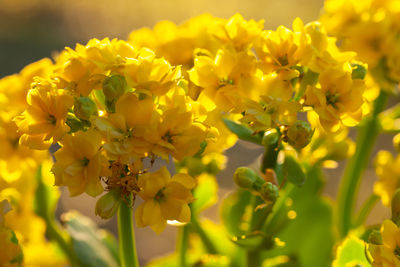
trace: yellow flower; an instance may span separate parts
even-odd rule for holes
[[[30,64],[25,67],[17,74],[12,75],[5,77],[0,80],[0,105],[10,116],[14,116],[20,114],[26,107],[26,96],[35,76],[46,77],[50,75],[53,65],[52,60],[46,58]],[[12,105],[12,108],[9,106]]]
[[[272,128],[278,127],[282,125],[290,125],[294,124],[297,120],[297,114],[301,109],[301,104],[297,102],[291,101],[285,101],[280,98],[275,98],[268,96],[261,96],[260,103],[250,100],[246,100],[246,110],[243,116],[244,117],[239,120],[246,124],[255,131],[265,131]]]
[[[400,267],[400,257],[399,253],[400,243],[400,231],[396,224],[395,224],[390,220],[385,220],[382,224],[380,231],[382,236],[382,244],[378,245],[379,244],[369,244],[368,249],[373,259],[372,266],[375,267]]]
[[[213,29],[212,34],[225,45],[228,47],[231,46],[237,51],[243,51],[249,48],[249,46],[253,43],[255,39],[259,37],[263,28],[264,20],[257,21],[251,20],[247,21],[243,19],[243,17],[238,13],[233,16],[227,21],[222,21],[216,22],[217,26]]]
[[[309,43],[309,39],[303,30],[303,22],[298,18],[296,18],[293,23],[294,32],[283,26],[279,26],[276,31],[265,31],[262,37],[262,41],[256,44],[256,50],[257,54],[260,58],[260,65],[264,72],[270,72],[271,70],[275,70],[279,71],[284,70],[291,72],[291,75],[299,76],[299,73],[289,68],[296,65],[307,56],[306,53],[310,53]]]
[[[100,181],[100,176],[105,175],[108,165],[104,157],[101,153],[100,149],[102,142],[102,138],[100,134],[94,130],[89,130],[86,132],[79,132],[74,135],[68,135],[61,141],[62,148],[57,151],[54,154],[56,162],[54,164],[52,170],[56,179],[55,184],[59,186],[67,186],[72,197],[85,192],[91,196],[96,196],[103,192],[103,188]]]
[[[73,98],[67,94],[65,90],[58,89],[34,88],[29,91],[27,98],[28,107],[22,114],[22,115],[16,118],[16,122],[22,135],[20,141],[20,143],[34,149],[47,149],[51,144],[59,141],[65,133],[69,132],[69,128],[65,123],[68,110],[73,106]],[[43,85],[48,87],[48,84]]]
[[[194,62],[194,67],[188,72],[191,81],[196,85],[203,88],[205,94],[215,102],[218,107],[225,111],[239,112],[243,111],[243,105],[242,101],[244,97],[248,97],[251,93],[253,78],[252,76],[255,72],[255,58],[244,52],[238,53],[232,50],[224,50],[220,49],[217,53],[214,59],[208,55],[197,55]]]
[[[189,175],[181,173],[175,174],[171,179],[169,172],[165,167],[163,167],[155,173],[147,173],[140,175],[138,183],[141,189],[139,195],[143,198],[144,203],[137,207],[135,214],[136,222],[137,226],[141,227],[150,226],[156,233],[160,233],[165,228],[167,220],[176,220],[182,222],[189,222],[191,213],[188,204],[193,201],[193,197],[191,191],[196,184],[194,179]]]
[[[400,187],[400,158],[399,154],[395,159],[389,151],[380,151],[377,155],[375,162],[375,170],[377,175],[379,179],[374,186],[374,192],[381,197],[382,203],[386,206],[390,206],[393,195],[396,189]]]
[[[135,94],[130,92],[123,95],[116,103],[116,113],[110,114],[106,117],[96,117],[92,120],[98,129],[106,138],[106,142],[103,146],[112,160],[120,159],[125,163],[132,163],[135,159],[146,156],[150,153],[151,148],[150,144],[144,138],[146,128],[149,127],[152,121],[157,121],[153,118],[160,118],[155,109],[154,101],[150,98],[139,100]],[[131,109],[133,105],[136,109]]]
[[[129,58],[124,68],[124,72],[128,85],[135,89],[138,93],[162,95],[169,91],[181,76],[181,70],[180,66],[172,67],[169,62],[162,58],[157,58],[154,52],[143,47],[139,52],[137,58]]]
[[[151,127],[147,128],[144,137],[148,142],[152,144],[152,153],[163,158],[163,159],[168,160],[170,154],[177,160],[181,160],[185,157],[194,155],[200,148],[200,143],[205,140],[207,135],[205,127],[202,123],[196,122],[193,121],[193,113],[185,110],[181,110],[181,107],[176,107],[165,110],[161,116],[160,121],[152,123]]]
[[[199,16],[192,18],[181,25],[177,25],[170,21],[162,21],[157,23],[152,30],[148,28],[144,28],[131,32],[129,36],[129,43],[136,47],[147,47],[155,51],[158,57],[165,57],[171,64],[188,66],[192,64],[193,60],[193,52],[195,48],[205,48],[209,50],[213,50],[212,47],[217,47],[216,42],[208,33],[210,29],[218,21],[226,21],[222,19],[215,18],[208,14],[204,14]]]
[[[361,107],[364,101],[362,96],[363,92],[363,80],[357,79],[352,81],[351,73],[350,71],[335,69],[329,69],[320,74],[319,83],[315,86],[308,86],[305,95],[305,104],[313,107],[313,110],[318,114],[320,123],[326,131],[338,131],[342,124],[348,126],[356,126],[361,119],[362,115]]]

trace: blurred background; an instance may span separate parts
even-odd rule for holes
[[[265,29],[274,29],[281,24],[290,27],[294,18],[299,17],[306,23],[318,18],[323,5],[323,0],[253,0],[249,1],[231,0],[205,0],[201,1],[187,0],[112,0],[67,0],[0,0],[0,78],[19,71],[26,65],[44,57],[51,57],[52,53],[60,50],[67,46],[74,47],[77,42],[84,44],[91,38],[102,38],[106,37],[126,39],[130,31],[143,27],[153,27],[159,20],[170,20],[178,24],[192,17],[205,13],[209,13],[216,17],[228,18],[238,12],[246,19],[265,20]],[[174,250],[176,227],[170,226],[161,234],[157,235],[148,228],[135,229],[138,248],[138,253],[141,263],[146,263],[152,258],[163,255]],[[232,175],[236,167],[254,164],[263,152],[258,148],[245,142],[240,142],[235,146],[227,151],[228,161],[226,169],[218,175],[218,182],[220,186],[220,199],[233,189]],[[95,199],[84,196],[70,198],[67,191],[62,188],[63,192],[58,211],[59,215],[65,210],[76,209],[94,220],[101,226],[117,234],[116,220],[104,221],[94,215]],[[328,197],[334,198],[342,171],[342,166],[336,169],[327,171],[327,185],[325,193]],[[361,188],[360,202],[368,196],[372,190],[372,185],[375,178],[373,169],[370,168]],[[378,204],[369,220],[370,223],[379,222],[389,217],[389,211]],[[219,215],[218,204],[204,214],[213,220],[218,221]],[[391,138],[383,138],[380,142],[378,148],[391,149]]]

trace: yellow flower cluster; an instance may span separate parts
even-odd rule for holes
[[[49,182],[53,179],[49,177],[50,163],[45,160],[48,156],[46,152],[31,150],[24,146],[18,145],[21,134],[17,131],[18,127],[12,119],[22,112],[27,106],[26,97],[31,83],[35,76],[47,77],[52,64],[49,59],[44,59],[25,67],[20,73],[6,77],[0,80],[0,166],[1,170],[0,177],[0,243],[1,251],[0,266],[20,266],[22,260],[22,266],[61,266],[65,264],[65,260],[53,244],[47,241],[45,237],[45,221],[35,214],[33,204],[37,183],[35,177],[38,167],[42,162],[48,167],[43,169],[43,174]]]
[[[300,19],[294,20],[292,29],[281,26],[275,31],[263,30],[263,21],[245,20],[237,14],[227,20],[205,15],[194,18],[179,26],[169,22],[161,22],[152,29],[142,29],[131,33],[128,41],[103,39],[93,39],[85,45],[77,45],[75,49],[67,48],[58,55],[54,64],[48,61],[44,71],[35,75],[26,97],[26,109],[14,119],[18,126],[19,142],[34,149],[44,150],[55,144],[62,147],[54,153],[55,161],[52,169],[56,185],[67,186],[72,196],[85,193],[95,197],[105,191],[110,193],[100,200],[96,211],[100,216],[109,217],[115,209],[115,195],[120,195],[123,200],[139,196],[146,202],[137,209],[137,225],[149,225],[158,232],[162,230],[167,220],[189,221],[190,211],[186,205],[192,201],[191,190],[195,184],[187,173],[198,175],[189,165],[199,161],[204,168],[212,169],[223,161],[219,153],[233,145],[236,139],[227,129],[220,119],[227,118],[238,120],[256,132],[277,128],[284,134],[282,140],[299,150],[309,143],[314,132],[311,127],[327,133],[336,132],[357,124],[367,109],[363,108],[366,102],[364,79],[366,66],[354,60],[354,53],[338,51],[334,38],[328,37],[323,27],[317,21],[304,25]],[[165,168],[153,173],[154,160],[185,162],[183,172],[171,176]],[[316,120],[301,121],[297,119],[300,112],[307,113]],[[150,210],[159,212],[153,219]],[[201,160],[202,156],[208,157],[207,162]]]
[[[192,197],[180,198],[181,190],[169,190],[169,176],[165,176],[165,185],[158,187],[157,183],[151,182],[143,188],[141,181],[150,174],[149,170],[157,158],[180,161],[197,153],[208,142],[212,143],[219,135],[219,131],[212,124],[215,114],[208,116],[207,109],[199,102],[194,101],[186,94],[187,83],[183,78],[180,66],[173,66],[166,60],[147,48],[136,48],[123,40],[99,40],[93,39],[85,47],[78,44],[74,50],[67,48],[58,55],[54,64],[49,64],[46,75],[39,74],[35,76],[27,94],[27,106],[20,116],[15,118],[21,138],[20,143],[34,149],[44,150],[55,144],[62,146],[54,153],[55,161],[52,170],[55,176],[55,185],[67,186],[72,196],[78,195],[85,192],[94,197],[106,191],[118,191],[123,199],[128,199],[131,194],[140,196],[147,201],[149,198],[146,192],[150,188],[155,191],[155,197],[166,192],[167,197],[159,199],[158,204],[176,197],[185,205],[192,201]],[[170,219],[189,221],[190,212],[180,216],[178,205],[170,205],[173,209],[169,210],[170,214],[163,213],[159,220],[157,230]],[[154,226],[154,221],[148,222],[148,213],[144,211],[140,224]],[[214,150],[220,151],[224,148],[214,146]],[[186,174],[185,179],[194,179]],[[211,145],[207,152],[213,152]],[[150,159],[146,167],[145,159]],[[99,208],[99,215],[104,215]],[[189,189],[187,195],[192,195]]]
[[[328,37],[322,26],[316,21],[304,26],[300,19],[296,19],[293,24],[293,30],[281,26],[275,31],[263,30],[263,21],[246,21],[238,14],[227,20],[214,18],[209,15],[204,15],[190,20],[183,25],[177,26],[170,22],[162,22],[156,25],[153,30],[143,29],[130,33],[130,40],[132,45],[152,47],[160,55],[176,63],[183,64],[183,69],[189,69],[187,73],[189,93],[191,97],[202,102],[210,101],[223,111],[242,115],[241,121],[256,131],[260,131],[279,126],[291,127],[295,124],[299,112],[317,113],[322,126],[328,131],[336,131],[345,126],[353,126],[359,122],[363,113],[362,107],[365,102],[363,75],[359,75],[358,71],[365,70],[365,66],[353,61],[355,53],[340,53],[335,44],[336,39]],[[181,48],[177,54],[178,49],[171,49],[176,45]]]
[[[390,82],[398,83],[400,80],[400,25],[399,21],[400,13],[400,3],[396,0],[368,0],[364,1],[348,0],[325,0],[325,12],[321,19],[326,26],[329,33],[337,37],[342,43],[343,48],[348,50],[357,51],[357,58],[369,64],[370,68],[372,69],[381,64],[385,69],[385,78]]]

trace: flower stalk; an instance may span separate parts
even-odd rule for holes
[[[124,203],[126,202],[122,200],[118,212],[118,223],[119,245],[120,255],[121,267],[135,267],[139,266],[136,250],[133,223],[133,216],[132,209],[128,203]]]
[[[377,99],[375,100],[372,114],[366,118],[359,128],[359,132],[356,143],[356,150],[354,156],[350,158],[340,185],[338,195],[338,205],[337,209],[338,213],[338,229],[341,237],[344,238],[352,227],[353,219],[353,213],[357,196],[358,189],[364,172],[366,168],[376,139],[379,133],[378,115],[383,111],[388,97],[387,93],[383,89]]]

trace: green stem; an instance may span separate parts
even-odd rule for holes
[[[359,213],[355,222],[355,227],[362,225],[365,221],[373,208],[380,198],[377,195],[373,194],[366,200],[361,208]]]
[[[379,128],[378,117],[379,113],[383,111],[388,97],[388,96],[382,89],[380,94],[374,103],[374,108],[372,114],[365,119],[360,126],[356,144],[356,151],[352,158],[350,158],[345,170],[345,172],[339,188],[338,197],[338,229],[341,237],[345,237],[352,226],[352,217],[357,197],[357,193],[362,175],[368,165],[368,161],[374,144],[379,132]]]
[[[198,221],[196,217],[192,215],[191,225],[199,236],[205,248],[209,254],[218,254],[215,244],[213,243]]]
[[[189,230],[188,225],[187,225],[180,227],[180,237],[178,246],[179,252],[178,250],[179,256],[179,266],[181,267],[185,267],[187,266],[186,257],[188,247],[189,235]]]
[[[120,255],[121,267],[134,267],[139,266],[138,261],[135,244],[135,241],[133,225],[133,218],[132,209],[129,205],[129,203],[125,203],[125,201],[121,201],[120,206],[118,212],[118,223],[119,245]]]

